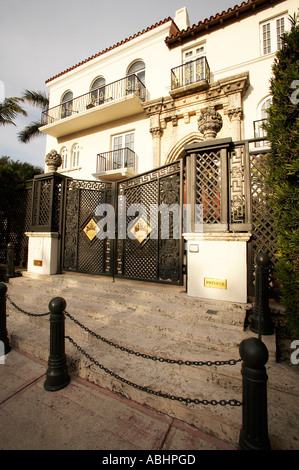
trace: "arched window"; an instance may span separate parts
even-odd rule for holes
[[[254,122],[254,137],[257,138],[261,138],[266,137],[266,132],[264,128],[263,129],[263,125],[265,121],[268,117],[268,110],[272,103],[272,97],[268,96],[261,101],[257,107],[257,116],[258,120]],[[257,146],[261,145],[258,143],[256,143],[256,147]]]
[[[140,60],[133,63],[129,68],[127,74],[127,81],[126,85],[127,89],[127,93],[134,93],[140,97],[141,101],[145,101],[146,97],[145,82],[145,65],[143,61]]]
[[[260,103],[258,114],[259,112],[259,119],[267,119],[268,115],[267,109],[268,110],[272,103],[272,99],[273,98],[269,97],[265,99]]]
[[[100,78],[95,79],[92,84],[90,90],[91,88],[91,103],[94,104],[102,104],[105,100],[105,79],[102,77],[98,77]]]
[[[68,157],[67,153],[68,155],[67,148],[65,147],[63,147],[60,152],[60,154],[62,159],[62,163],[60,168],[62,169],[66,169],[68,164]]]
[[[67,91],[63,96],[61,100],[61,118],[64,118],[72,115],[72,110],[73,94],[71,91]]]
[[[79,144],[77,143],[73,145],[71,155],[71,164],[72,168],[75,168],[79,166],[79,155],[80,153],[79,148]]]
[[[142,61],[141,60],[134,62],[129,68],[127,74],[127,76],[134,75],[136,75],[143,85],[145,85],[145,63]]]

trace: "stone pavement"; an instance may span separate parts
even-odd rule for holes
[[[116,450],[131,451],[135,450],[158,451],[181,451],[190,456],[194,450],[236,450],[231,445],[216,439],[180,421],[112,393],[77,377],[71,377],[71,383],[64,389],[54,392],[45,391],[43,387],[47,364],[32,357],[19,350],[14,349],[1,359],[0,368],[0,450]]]

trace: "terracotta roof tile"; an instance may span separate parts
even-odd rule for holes
[[[49,83],[51,81],[84,64],[120,46],[156,28],[170,21],[174,22],[173,21],[171,17],[168,17],[161,21],[156,23],[153,25],[127,38],[108,48],[107,48],[100,52],[86,59],[56,75],[47,80],[45,83]],[[178,29],[176,26],[175,28],[176,32]],[[171,32],[173,29],[172,27]]]
[[[167,37],[165,41],[168,46],[169,47],[177,45],[183,41],[181,40],[187,40],[194,37],[194,36],[204,32],[209,28],[221,26],[226,21],[238,20],[241,15],[256,11],[257,8],[267,7],[279,2],[283,0],[247,0],[249,1],[244,1],[239,5],[229,8],[221,13],[218,13],[195,24],[184,30],[179,31]]]

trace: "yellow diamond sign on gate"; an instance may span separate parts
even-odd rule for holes
[[[150,227],[147,223],[141,216],[135,223],[130,230],[130,233],[136,238],[139,243],[142,243],[143,240],[147,238],[151,231]]]
[[[97,225],[95,221],[92,218],[84,228],[83,230],[89,239],[91,242],[99,232],[100,230]]]

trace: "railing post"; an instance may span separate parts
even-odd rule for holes
[[[7,279],[15,277],[14,262],[15,246],[13,242],[9,242],[7,246]]]
[[[46,379],[43,387],[48,391],[57,391],[69,385],[70,379],[66,362],[65,345],[65,318],[64,314],[66,306],[65,299],[58,297],[51,300],[49,304],[50,316],[50,353],[48,361],[48,368],[46,374]]]
[[[267,404],[267,383],[268,377],[266,371],[265,364],[267,363],[269,354],[266,346],[259,338],[249,338],[242,341],[239,347],[240,355],[243,362],[242,366],[243,388],[242,428],[240,432],[239,445],[240,450],[271,450],[271,447],[268,435]]]
[[[0,283],[0,340],[4,345],[4,355],[5,355],[11,351],[11,346],[10,348],[8,334],[6,324],[6,296],[7,288],[6,284]]]
[[[256,257],[256,262],[257,266],[256,270],[255,287],[255,302],[253,312],[253,316],[251,325],[250,329],[255,333],[259,334],[259,336],[266,335],[272,335],[274,332],[270,314],[269,301],[269,272],[270,260],[269,256],[265,253],[258,253]]]

